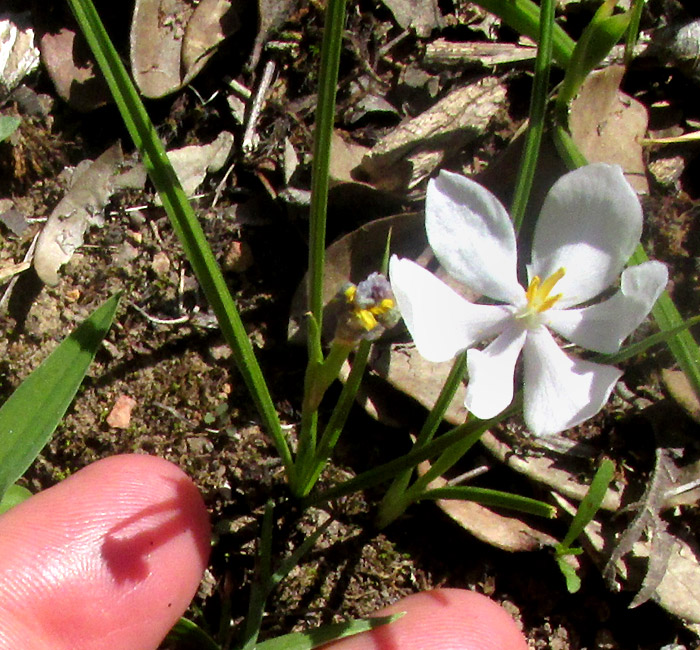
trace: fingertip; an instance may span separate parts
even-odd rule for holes
[[[328,645],[328,650],[441,650],[527,650],[527,644],[524,637],[511,617],[500,605],[478,593],[460,589],[437,589],[432,591],[415,594],[401,600],[377,614],[384,615],[405,612],[403,617],[392,623],[368,632]]]
[[[47,642],[46,647],[80,649],[155,648],[188,605],[197,588],[209,556],[209,523],[204,503],[195,485],[178,467],[162,459],[143,455],[123,455],[100,460],[6,513],[0,520],[0,609],[20,621],[32,621],[32,629]]]

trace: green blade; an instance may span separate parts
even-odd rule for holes
[[[120,298],[117,293],[96,310],[54,350],[45,361],[28,376],[0,408],[0,499],[7,490],[27,469],[50,438],[74,398],[97,351],[113,320]]]

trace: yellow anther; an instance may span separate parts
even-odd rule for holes
[[[562,297],[561,293],[550,296],[549,294],[556,284],[565,274],[565,269],[562,267],[542,282],[539,276],[534,276],[531,281],[526,291],[526,297],[528,304],[527,313],[540,313],[549,309]]]
[[[387,298],[385,298],[378,304],[370,308],[371,313],[374,315],[381,315],[386,313],[395,308],[394,300]]]
[[[345,289],[344,294],[346,299],[348,303],[353,303],[357,290],[357,285],[351,284]]]
[[[377,325],[377,321],[371,310],[365,309],[356,309],[354,311],[355,315],[363,328],[367,331],[373,330]]]

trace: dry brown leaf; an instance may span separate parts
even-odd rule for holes
[[[63,27],[57,30],[48,24],[39,39],[42,62],[46,68],[59,96],[78,111],[90,111],[111,101],[111,95],[102,75],[97,70],[91,56],[89,48],[82,37],[76,33],[76,27]]]
[[[130,54],[133,77],[139,89],[144,96],[151,98],[162,97],[180,88],[182,84],[181,63],[181,54],[186,26],[194,11],[193,5],[185,0],[136,0],[131,27],[131,39]]]
[[[368,148],[346,140],[335,130],[332,135],[329,173],[332,181],[339,182],[356,182],[353,172],[361,163],[365,155],[369,152]]]
[[[573,139],[589,162],[601,162],[619,164],[625,173],[627,179],[637,192],[645,193],[649,191],[641,143],[647,129],[648,119],[646,108],[639,102],[621,92],[619,87],[624,71],[624,66],[611,66],[600,71],[592,73],[582,85],[580,93],[572,103],[569,122]]]
[[[240,19],[239,10],[241,2],[234,0],[202,0],[195,9],[186,27],[182,49],[182,65],[183,85],[188,83],[200,72],[222,41],[240,28]]]
[[[440,499],[435,502],[443,511],[462,527],[478,539],[502,550],[513,552],[520,551],[533,551],[538,550],[545,546],[554,546],[559,541],[547,533],[534,527],[515,516],[510,516],[495,512],[486,507],[471,501],[448,499]],[[430,489],[443,487],[448,483],[444,478],[439,477],[428,484]],[[423,475],[431,466],[425,461],[418,467],[418,473]]]
[[[121,187],[143,186],[145,182],[145,172],[141,169],[139,174],[133,174],[133,168],[121,173],[119,168],[123,160],[120,144],[114,144],[91,164],[88,160],[83,171],[77,171],[74,175],[73,184],[51,213],[37,241],[33,264],[40,279],[47,284],[54,285],[59,282],[58,269],[70,260],[76,249],[82,245],[84,233],[92,225],[101,225],[103,208],[114,192]]]
[[[233,146],[234,137],[230,132],[222,131],[212,143],[204,145],[192,145],[177,149],[168,151],[168,157],[187,196],[192,196],[204,180],[207,173],[218,171],[224,166]]]
[[[700,624],[700,549],[694,540],[675,537],[675,544],[669,558],[666,572],[661,582],[656,588],[652,598],[665,610],[691,624]],[[632,557],[615,562],[618,575],[623,578],[626,589],[637,589],[642,581],[642,575],[638,570],[639,558],[643,560],[649,557],[651,546],[650,541],[639,541],[633,548]],[[587,525],[582,534],[583,546],[601,570],[605,565],[608,559],[609,542],[603,534],[603,527],[599,520],[593,520]],[[573,516],[577,509],[560,495],[553,493],[553,497],[559,506]]]

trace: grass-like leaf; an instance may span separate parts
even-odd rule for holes
[[[486,10],[498,16],[507,24],[516,31],[537,41],[539,34],[540,8],[530,0],[477,0],[476,3]],[[561,27],[555,24],[552,35],[553,59],[563,68],[567,68],[575,47],[575,43]]]
[[[119,301],[119,295],[115,295],[98,308],[49,355],[17,388],[0,409],[0,498],[8,489],[27,469],[50,438],[74,398],[97,351],[113,320]]]
[[[268,434],[272,437],[278,452],[288,471],[292,471],[292,457],[270,394],[235,304],[198,220],[185,194],[145,108],[102,24],[91,0],[67,0],[105,78],[126,126],[143,159],[146,168],[203,291],[216,316],[221,331],[232,350],[236,364],[257,407]]]
[[[556,514],[556,508],[551,505],[538,500],[523,496],[492,489],[467,486],[455,486],[431,489],[423,492],[419,500],[432,499],[430,500],[449,499],[471,501],[487,506],[507,509],[552,519]]]
[[[392,616],[358,619],[336,624],[328,625],[304,632],[292,633],[263,642],[256,645],[256,650],[311,650],[332,641],[372,630],[378,627],[389,624],[400,618],[405,614],[401,613]]]
[[[183,617],[176,624],[167,635],[165,642],[173,645],[179,650],[221,650],[221,646],[214,641],[214,639],[195,623]]]

